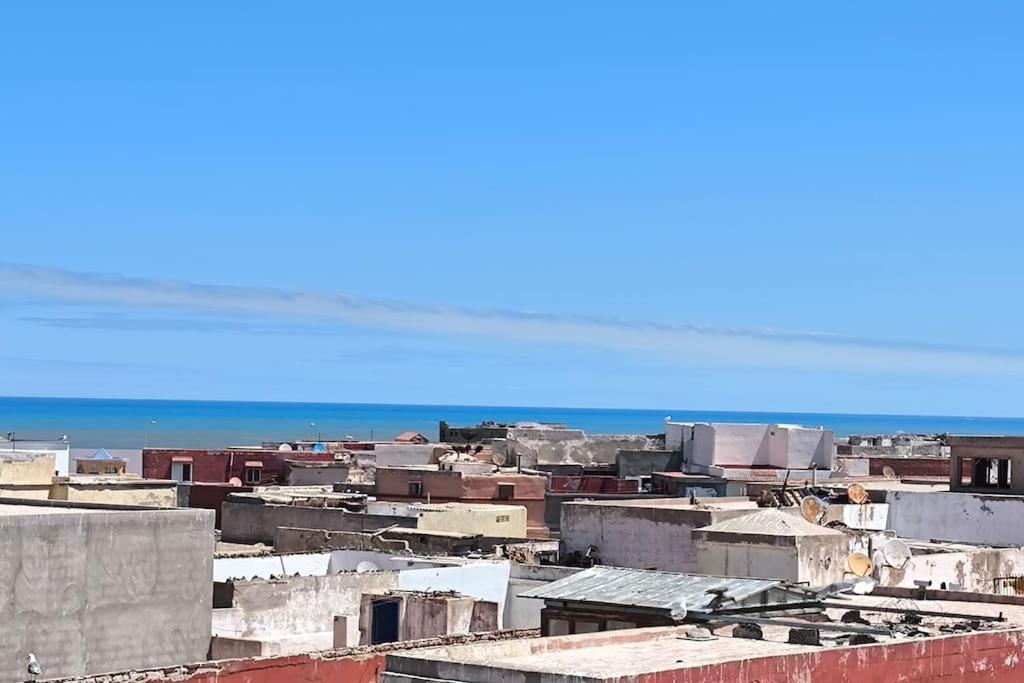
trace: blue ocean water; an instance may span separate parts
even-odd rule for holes
[[[335,439],[345,437],[389,439],[404,431],[418,431],[436,439],[439,419],[454,425],[476,424],[482,420],[555,422],[597,433],[660,433],[666,416],[685,421],[792,423],[831,428],[839,436],[852,434],[937,433],[1024,435],[1024,418],[874,415],[811,413],[708,411],[674,409],[652,410],[377,404],[240,402],[0,397],[0,433],[15,432],[17,438],[55,439],[67,433],[73,447],[94,448],[137,448],[145,445],[169,447],[215,447],[258,443],[263,440],[311,438]]]

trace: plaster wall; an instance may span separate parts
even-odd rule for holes
[[[363,593],[388,591],[398,588],[398,572],[368,572],[292,577],[276,581],[243,581],[234,583],[233,608],[214,610],[214,634],[225,637],[278,642],[278,653],[287,654],[287,650],[301,651],[303,642],[310,642],[310,637],[333,645],[335,615],[347,617],[347,642],[354,643],[359,641],[358,625],[360,600]]]
[[[285,470],[286,484],[292,486],[328,485],[347,482],[350,467],[346,465],[337,465],[329,464],[325,466],[309,467],[293,467],[286,463]]]
[[[931,588],[939,588],[944,584],[952,591],[956,585],[962,591],[985,593],[996,592],[995,579],[999,577],[1009,577],[1024,576],[1024,551],[1020,548],[980,549],[963,552],[919,554],[913,556],[904,568],[893,568],[878,562],[878,578],[881,586],[915,588],[915,580],[931,580]]]
[[[415,528],[418,522],[414,517],[393,517],[347,512],[340,508],[314,508],[284,505],[264,505],[226,501],[222,506],[222,536],[224,541],[240,543],[259,543],[272,544],[277,527],[288,527],[344,531],[373,531],[393,525]]]
[[[845,571],[844,561],[848,553],[848,542],[845,535],[814,537],[800,537],[784,539],[793,543],[775,543],[738,539],[734,542],[701,539],[699,531],[695,540],[697,551],[697,573],[721,576],[767,578],[779,579],[798,583],[804,582],[812,586],[822,586],[842,579]]]
[[[889,506],[889,527],[901,537],[914,539],[951,541],[1003,546],[1024,546],[1024,525],[1020,521],[1024,515],[1024,497],[951,492],[886,491],[886,501]]]
[[[377,468],[383,467],[409,465],[421,465],[436,464],[438,451],[446,451],[444,447],[437,444],[393,443],[376,443],[373,450]]]
[[[508,588],[510,572],[510,563],[506,561],[480,561],[445,567],[436,567],[406,570],[399,573],[399,589],[407,591],[453,591],[462,595],[498,604],[498,623],[502,623],[503,609]]]
[[[0,486],[28,486],[49,485],[53,479],[56,466],[56,458],[54,453],[21,452],[20,451],[10,452],[0,451]]]
[[[584,552],[592,545],[597,547],[602,564],[625,567],[655,569],[669,571],[693,572],[697,570],[697,553],[692,541],[692,530],[755,511],[753,504],[747,509],[702,510],[692,508],[642,507],[590,504],[579,502],[567,502],[562,505],[560,546],[562,554],[574,551]]]
[[[599,464],[614,465],[617,451],[621,449],[630,450],[659,449],[663,447],[663,440],[642,435],[587,435],[582,430],[568,429],[545,429],[516,427],[509,429],[506,447],[511,456],[509,462],[514,464],[519,456],[522,467],[535,467],[539,465],[573,464],[584,465],[594,465]]]
[[[205,659],[210,641],[213,553],[213,513],[201,510],[77,510],[69,507],[49,514],[43,506],[40,514],[0,515],[0,617],[0,682],[24,681],[25,660],[30,650],[43,662],[48,676],[57,677],[160,666]]]
[[[58,481],[52,485],[50,495],[51,500],[95,503],[113,505],[131,505],[168,508],[177,507],[177,486],[169,484],[138,485],[122,486],[115,484],[94,484]]]

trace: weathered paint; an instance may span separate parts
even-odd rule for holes
[[[830,649],[825,647],[816,652],[728,662],[717,665],[606,679],[601,683],[785,683],[813,683],[820,680],[835,683],[906,683],[932,681],[1003,683],[1017,683],[1024,679],[1024,634],[1019,630],[907,641],[903,643]]]

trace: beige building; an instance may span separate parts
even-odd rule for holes
[[[414,517],[418,520],[415,528],[430,531],[454,532],[500,538],[527,538],[527,509],[523,506],[473,503],[442,503],[438,504],[381,502],[370,502],[367,507],[368,514],[390,515],[405,517]]]
[[[816,525],[798,516],[772,509],[766,509],[742,516],[720,521],[693,531],[692,536],[696,551],[698,573],[719,576],[767,578],[819,586],[825,585],[842,579],[846,570],[846,559],[850,552],[847,535],[831,528]]]

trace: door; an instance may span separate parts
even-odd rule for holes
[[[393,601],[378,601],[372,603],[372,621],[371,644],[378,644],[395,642],[399,641],[399,602]]]

